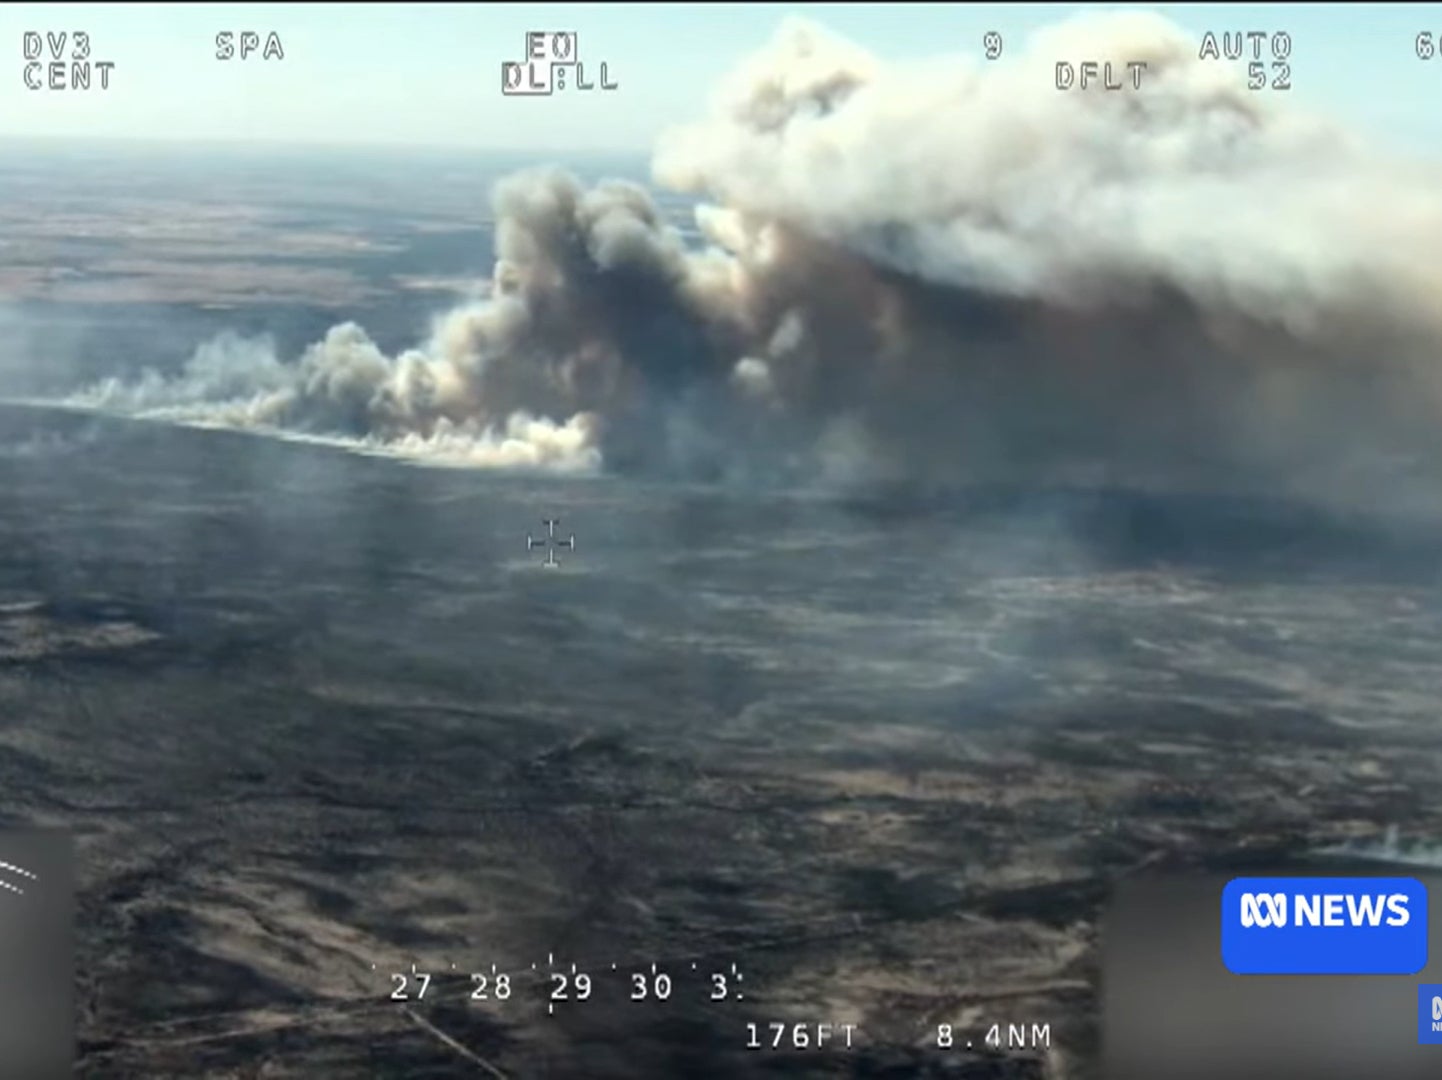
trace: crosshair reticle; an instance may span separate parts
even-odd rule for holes
[[[575,551],[575,537],[573,533],[566,539],[557,538],[555,531],[561,519],[543,519],[542,524],[546,526],[547,532],[546,536],[537,538],[527,533],[527,551],[543,547],[547,549],[547,557],[542,566],[555,568],[562,564],[556,557],[556,549],[563,548],[571,551]]]

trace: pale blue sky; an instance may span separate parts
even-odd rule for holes
[[[698,116],[717,77],[766,39],[786,14],[803,13],[891,60],[980,52],[983,33],[994,28],[1015,46],[1031,31],[1079,11],[1078,5],[465,4],[235,4],[46,4],[4,4],[0,19],[0,136],[60,136],[502,147],[527,150],[646,149],[659,129]],[[1425,63],[1413,51],[1418,31],[1442,32],[1442,5],[1287,4],[1283,5],[1107,5],[1155,10],[1193,32],[1284,28],[1293,37],[1293,94],[1299,101],[1417,152],[1442,153],[1442,56]],[[580,33],[582,60],[607,62],[621,89],[609,94],[573,92],[535,100],[501,96],[499,64],[520,57],[527,29],[573,29]],[[27,91],[23,81],[23,31],[88,31],[94,59],[116,63],[111,90],[82,92]],[[287,55],[282,62],[215,60],[215,34],[222,29],[279,32]]]

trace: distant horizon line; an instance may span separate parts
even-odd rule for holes
[[[609,148],[568,146],[561,144],[530,147],[394,142],[362,142],[346,140],[301,141],[284,139],[195,138],[151,136],[38,134],[13,134],[0,132],[0,145],[33,144],[75,147],[98,146],[140,149],[251,150],[305,152],[344,151],[441,154],[453,156],[478,155],[509,157],[525,157],[562,154],[572,158],[648,158],[651,148],[621,147]]]

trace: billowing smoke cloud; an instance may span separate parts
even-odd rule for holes
[[[293,366],[279,361],[270,342],[225,335],[201,347],[178,378],[168,379],[152,371],[137,381],[108,380],[72,398],[72,403],[160,419],[326,437],[352,447],[448,464],[592,472],[600,467],[595,417],[581,413],[560,424],[517,408],[490,419],[463,387],[463,377],[445,357],[447,353],[408,352],[395,360],[385,357],[360,327],[349,323],[335,327]]]
[[[782,480],[813,478],[920,483],[1034,475],[1176,482],[1184,477],[1365,489],[1376,471],[1433,470],[1442,336],[1442,185],[1435,171],[1384,160],[1328,124],[1294,111],[1285,95],[1251,93],[1236,66],[1198,59],[1198,42],[1158,17],[1132,13],[1084,16],[1040,33],[1016,59],[892,66],[808,23],[792,20],[722,88],[710,117],[663,138],[654,157],[658,183],[699,197],[704,249],[689,248],[640,187],[613,182],[586,189],[562,172],[532,172],[503,181],[495,192],[497,265],[489,299],[446,316],[424,347],[389,358],[354,324],[337,327],[294,364],[235,341],[213,344],[176,380],[96,388],[88,400],[130,409],[351,437],[371,446],[484,464],[658,470]],[[1053,67],[1058,59],[1147,63],[1141,90],[1058,92]]]

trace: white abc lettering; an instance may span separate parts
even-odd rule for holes
[[[1288,921],[1287,894],[1278,892],[1271,894],[1244,893],[1240,899],[1240,913],[1241,925],[1245,928],[1257,927],[1262,928],[1286,926]]]
[[[1294,915],[1295,925],[1316,927],[1322,925],[1322,899],[1320,895],[1314,894],[1312,896],[1300,895],[1295,897]]]
[[[1240,895],[1240,921],[1243,928],[1282,928],[1292,925],[1298,927],[1358,928],[1405,927],[1411,923],[1410,896],[1405,893],[1338,893],[1324,894],[1250,893]]]
[[[1410,912],[1408,908],[1409,897],[1405,894],[1394,894],[1387,899],[1386,908],[1391,913],[1387,921],[1387,925],[1395,927],[1407,926],[1410,921]]]
[[[1344,899],[1351,899],[1338,894],[1329,894],[1323,898],[1324,914],[1323,923],[1329,927],[1339,927],[1347,925],[1343,916]]]
[[[1380,924],[1386,900],[1384,896],[1348,896],[1347,901],[1352,925],[1369,925],[1374,927]]]
[[[1383,924],[1383,914],[1387,912],[1386,926],[1401,927],[1410,923],[1409,898],[1406,894],[1378,895],[1344,894],[1297,895],[1294,899],[1294,925],[1317,927],[1377,927]]]

